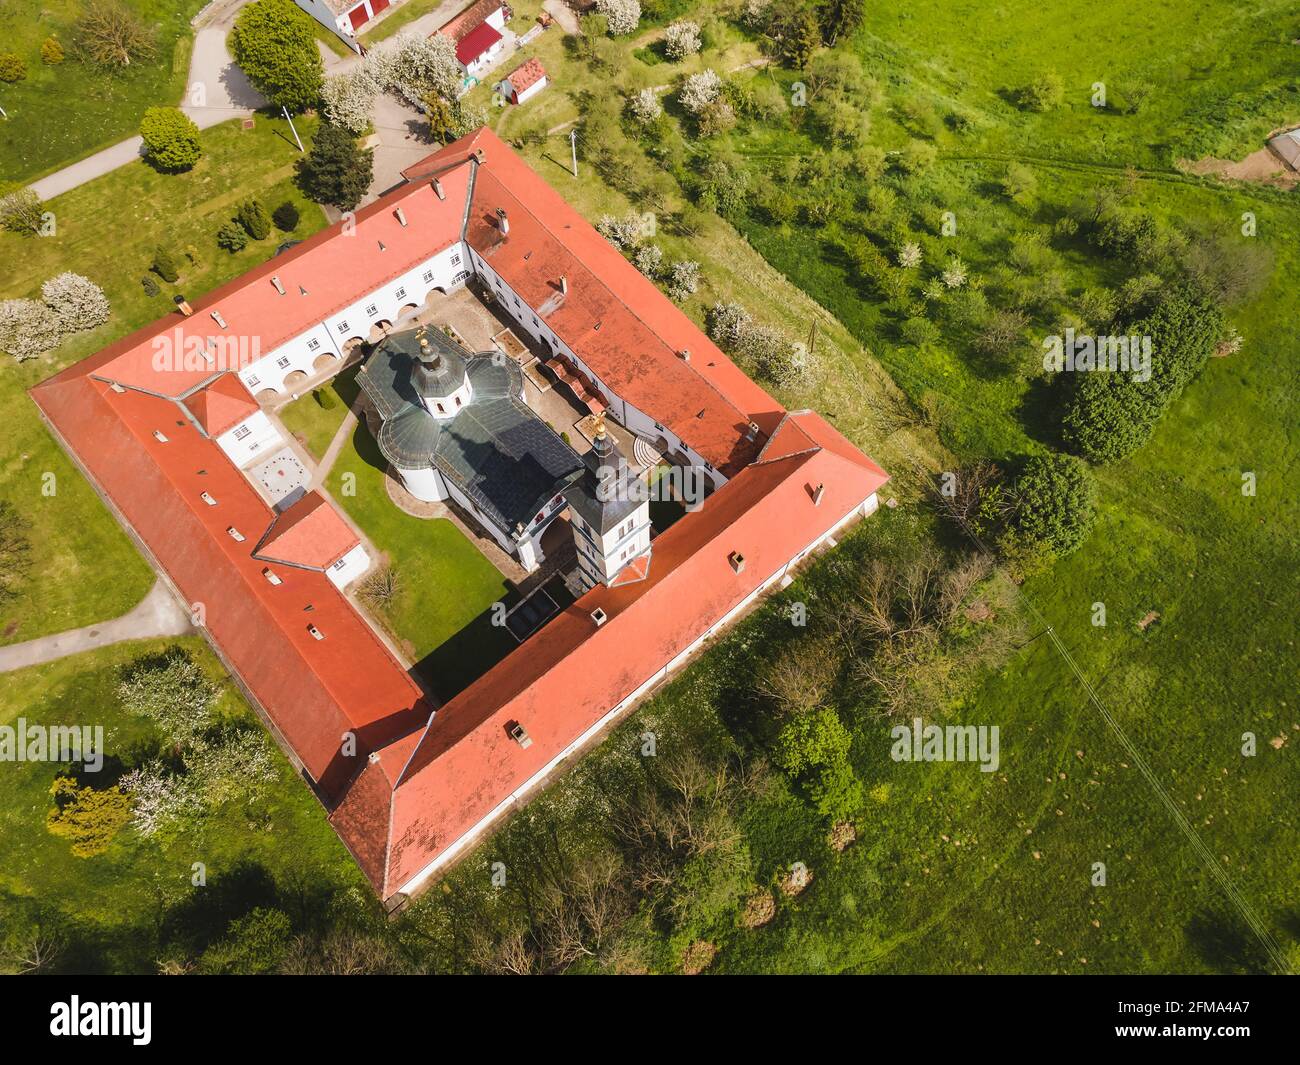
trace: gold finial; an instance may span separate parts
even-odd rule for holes
[[[604,411],[594,415],[594,436],[598,439],[602,439],[606,437],[606,428]]]

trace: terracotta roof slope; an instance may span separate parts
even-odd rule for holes
[[[326,569],[361,542],[358,536],[337,511],[319,492],[313,490],[306,493],[286,509],[276,515],[255,549],[254,557],[320,570]]]
[[[222,374],[212,383],[185,398],[184,404],[209,437],[218,437],[260,408],[237,375],[229,372]]]

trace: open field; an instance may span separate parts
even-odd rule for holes
[[[127,4],[153,32],[155,56],[134,62],[127,67],[105,70],[78,59],[74,50],[75,23],[84,8],[81,0],[12,0],[0,6],[0,47],[26,60],[26,79],[0,87],[0,102],[9,116],[0,122],[0,176],[7,181],[29,182],[136,133],[145,108],[178,102],[184,90],[193,36],[189,21],[204,5],[202,0],[127,0]],[[52,35],[63,45],[67,58],[55,66],[41,62],[41,43]]]
[[[362,877],[326,821],[318,802],[278,752],[273,754],[279,773],[255,804],[232,803],[200,819],[183,833],[143,838],[131,826],[121,830],[105,852],[85,859],[71,854],[67,841],[51,834],[45,824],[51,781],[67,768],[51,763],[25,764],[0,775],[0,850],[7,856],[0,873],[0,939],[37,926],[61,942],[58,967],[73,972],[153,972],[165,954],[192,958],[225,933],[228,923],[256,906],[281,906],[300,914],[320,910],[332,896],[366,889]],[[153,723],[123,710],[116,691],[121,666],[165,646],[160,641],[125,644],[0,677],[0,723],[12,726],[20,715],[30,724],[97,724],[103,726],[107,756],[97,788],[167,747]],[[220,718],[233,723],[252,721],[251,711],[228,687],[216,709]],[[224,675],[203,641],[196,638],[179,641],[214,679]],[[206,886],[194,886],[195,862],[205,866]]]

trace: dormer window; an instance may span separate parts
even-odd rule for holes
[[[309,624],[307,628],[313,638],[318,641],[325,639],[323,632],[317,628],[314,624]]]
[[[157,441],[164,443],[168,443],[168,437],[158,430],[154,430],[153,435]]]
[[[263,569],[262,574],[267,581],[273,586],[277,586],[283,583],[282,579],[268,567]]]
[[[229,536],[236,542],[244,542],[246,538],[242,533],[238,531],[235,527],[231,526],[226,529]]]
[[[227,322],[219,311],[213,310],[211,314],[212,319],[217,323],[219,327],[223,329],[227,328]]]
[[[205,491],[201,493],[200,497],[207,505],[212,506],[218,505],[216,500],[209,492]]]

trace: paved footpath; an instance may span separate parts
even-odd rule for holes
[[[239,10],[249,0],[225,0],[205,10],[204,22],[196,31],[185,96],[180,107],[202,130],[236,117],[251,115],[255,109],[266,106],[267,101],[253,89],[242,72],[234,63],[226,46],[226,36]],[[48,200],[140,158],[142,153],[142,139],[136,135],[32,183],[31,187],[42,200]]]
[[[127,614],[113,620],[17,644],[0,647],[0,673],[16,670],[127,640],[182,635],[193,631],[190,618],[179,606],[167,585],[159,578],[143,601]]]

